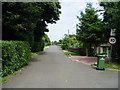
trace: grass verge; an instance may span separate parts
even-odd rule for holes
[[[31,56],[30,59],[32,59],[36,57],[38,55],[44,54],[43,53],[43,51],[39,51],[41,52],[31,52]]]
[[[65,55],[74,56],[79,56],[81,55],[74,52],[64,52]]]
[[[31,52],[31,59],[35,58],[38,54],[39,55],[43,54],[45,50],[46,50],[50,47],[48,46],[47,45],[44,49],[44,51],[34,52]]]
[[[120,64],[119,64],[115,62],[107,62],[106,64],[105,62],[105,66],[104,64],[105,68],[112,69],[120,69]],[[95,66],[97,66],[97,64],[92,64]]]
[[[13,73],[7,76],[3,77],[0,78],[0,84],[3,84],[9,81],[11,77],[15,76],[18,72],[19,73],[27,67],[28,66],[25,66],[22,68],[17,71],[16,71]]]
[[[44,51],[48,49],[50,46],[46,46],[44,49]]]
[[[105,68],[114,69],[120,69],[120,64],[119,64],[115,62],[108,62],[110,63],[105,63]]]

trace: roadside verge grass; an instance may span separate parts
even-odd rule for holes
[[[15,71],[15,72],[4,77],[1,77],[0,80],[0,84],[3,84],[9,81],[11,77],[15,76],[18,72],[19,73],[27,67],[28,66],[25,66],[23,67],[17,71]]]
[[[80,56],[80,54],[73,52],[64,52],[65,55],[74,56]]]
[[[36,57],[38,55],[44,54],[42,53],[45,51],[42,51],[38,52],[31,52],[31,56],[30,59],[32,59]]]
[[[115,62],[109,62],[105,63],[105,68],[114,69],[120,69],[120,64],[119,64]]]
[[[45,46],[44,49],[44,51],[34,52],[31,52],[31,59],[35,58],[37,55],[40,55],[44,53],[45,50],[46,51],[49,47],[50,46]]]
[[[120,64],[119,64],[115,62],[106,62],[104,66],[106,69],[116,69],[120,70]],[[92,65],[97,67],[97,64],[94,64]]]

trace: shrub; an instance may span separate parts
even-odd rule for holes
[[[18,70],[22,67],[28,64],[30,57],[30,47],[28,43],[27,42],[19,41],[2,41],[2,76],[7,76],[7,75],[12,73]]]
[[[42,38],[41,40],[37,42],[36,40],[34,43],[34,48],[33,52],[37,52],[42,51],[44,50],[45,42]]]

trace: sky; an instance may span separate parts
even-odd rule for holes
[[[80,16],[80,11],[83,11],[83,13],[86,7],[87,2],[91,2],[93,3],[93,7],[98,8],[100,7],[98,3],[98,0],[65,0],[67,1],[60,0],[61,7],[60,11],[61,11],[60,17],[60,21],[59,19],[56,24],[49,24],[47,28],[49,29],[49,32],[47,33],[51,41],[59,41],[59,40],[64,38],[64,34],[68,34],[68,30],[69,30],[69,34],[76,34],[76,24],[80,23],[79,22],[77,18],[77,16]]]

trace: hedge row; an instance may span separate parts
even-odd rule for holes
[[[28,43],[27,42],[19,41],[2,41],[2,76],[7,76],[7,75],[12,73],[18,70],[22,67],[28,64],[30,57],[30,47]]]

